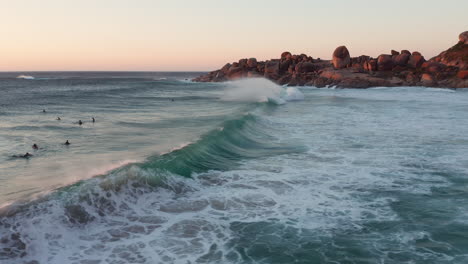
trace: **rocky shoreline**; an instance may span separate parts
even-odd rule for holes
[[[263,77],[271,80],[281,85],[298,86],[312,86],[319,87],[335,86],[341,88],[366,88],[380,86],[419,86],[449,88],[468,88],[468,30],[459,35],[459,43],[427,61],[421,53],[415,51],[411,52],[407,50],[398,51],[392,50],[390,54],[383,54],[375,58],[364,55],[352,58],[348,50],[344,45],[336,48],[332,56],[333,60],[322,60],[318,58],[313,58],[304,54],[293,55],[289,52],[283,52],[280,58],[263,61],[258,61],[254,58],[242,59],[237,62],[228,63],[220,69],[198,77],[192,80],[198,82],[223,82],[242,78]]]

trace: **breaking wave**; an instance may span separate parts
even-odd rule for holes
[[[15,78],[22,79],[31,80],[35,79],[35,77],[27,75],[20,75]]]
[[[290,101],[304,100],[304,96],[298,89],[293,87],[285,88],[263,78],[251,78],[247,79],[243,79],[236,81],[230,82],[224,92],[224,94],[220,99],[227,101],[254,102],[268,102],[280,105]]]
[[[180,184],[180,182],[197,174],[212,171],[226,171],[236,168],[245,160],[276,155],[306,151],[304,147],[292,144],[279,143],[269,132],[275,125],[257,115],[248,113],[231,120],[226,121],[193,143],[185,145],[168,153],[150,158],[146,162],[129,164],[102,175],[61,188],[41,198],[23,205],[12,205],[2,209],[0,220],[0,229],[3,236],[7,238],[6,243],[2,244],[0,250],[0,259],[5,261],[19,259],[46,259],[40,257],[51,249],[37,242],[55,233],[48,229],[53,225],[62,231],[55,231],[60,240],[69,233],[67,229],[83,228],[85,226],[92,226],[94,222],[109,225],[115,225],[115,218],[125,217],[129,215],[138,215],[139,201],[142,197],[151,193],[161,195],[168,192],[173,194],[182,193],[190,189],[190,185]],[[32,224],[31,219],[40,219],[46,222],[47,228],[30,228]],[[193,207],[197,204],[189,204],[184,206]],[[172,208],[166,210],[180,210]]]

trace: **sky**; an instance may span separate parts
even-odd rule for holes
[[[352,56],[388,54],[391,49],[400,50],[420,51],[426,58],[432,57],[457,43],[459,33],[468,30],[468,0],[396,0],[392,1],[372,0],[202,0],[0,0],[0,71],[72,71],[76,70],[95,71],[205,71],[218,69],[228,62],[237,61],[242,58],[255,57],[259,60],[278,58],[284,50],[297,54],[304,53],[315,58],[329,59],[336,46],[346,45]]]

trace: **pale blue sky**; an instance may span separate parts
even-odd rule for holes
[[[309,1],[301,0],[280,1],[254,0],[221,1],[209,0],[190,1],[126,0],[0,0],[0,70],[213,70],[227,62],[246,57],[256,57],[261,60],[278,57],[281,52],[286,50],[296,53],[305,53],[314,57],[330,58],[334,48],[345,44],[353,57],[364,54],[375,56],[393,49],[419,50],[427,57],[431,57],[455,44],[459,33],[468,29],[468,1],[456,0],[437,1],[433,0],[382,1],[354,0]]]

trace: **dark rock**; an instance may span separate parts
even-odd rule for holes
[[[368,61],[364,64],[364,69],[368,71],[372,72],[377,70],[377,60],[373,59],[372,59]]]
[[[408,63],[408,67],[409,66],[413,68],[420,68],[425,61],[426,61],[422,55],[418,52],[413,52],[409,59]]]
[[[247,66],[250,68],[256,68],[257,66],[257,62],[256,58],[249,58],[247,61]]]
[[[229,69],[226,75],[227,75],[228,79],[233,80],[231,79],[236,79],[244,77],[244,69],[238,66],[234,66],[234,63]]]
[[[393,66],[393,62],[392,57],[391,55],[381,54],[377,59],[377,67],[378,71],[388,71],[392,70]]]
[[[224,73],[227,73],[229,69],[231,66],[231,64],[229,63],[225,64],[220,70],[221,71]]]
[[[292,63],[292,61],[290,60],[284,60],[280,62],[279,71],[281,73],[283,73],[288,72],[289,68]]]
[[[400,54],[406,54],[411,55],[411,52],[407,50],[402,50]]]
[[[437,62],[431,61],[433,62],[424,62],[421,67],[427,72],[432,73],[437,73],[441,71],[446,67],[444,64]]]
[[[468,31],[464,31],[466,32],[462,32],[459,36],[459,42],[464,44],[468,44]]]
[[[284,51],[281,55],[281,59],[285,59],[287,60],[291,59],[292,56],[290,52],[285,51],[285,53]]]
[[[400,66],[407,66],[409,60],[411,55],[407,53],[402,53],[393,58],[393,60],[394,64]]]
[[[275,60],[270,60],[272,61],[268,61],[265,63],[265,67],[264,72],[270,74],[278,74],[279,70],[279,61]]]
[[[315,67],[313,63],[309,62],[301,62],[297,64],[295,68],[295,72],[299,73],[303,73],[312,72],[315,70]]]
[[[415,85],[419,80],[419,79],[414,73],[410,72],[408,72],[405,78],[406,82],[407,82],[411,85]]]
[[[309,84],[318,88],[320,88],[324,87],[329,84],[329,79],[322,77],[318,77],[320,78],[317,78],[311,82]]]
[[[337,69],[341,69],[347,67],[350,63],[350,55],[348,49],[344,46],[339,46],[341,47],[337,47],[333,53],[333,58],[332,63],[333,61],[333,66]]]
[[[239,67],[242,67],[243,68],[247,66],[247,61],[249,60],[245,59],[240,59],[239,62]]]
[[[391,50],[391,55],[394,56],[400,55],[401,54],[397,51],[393,50]]]
[[[421,81],[422,85],[427,86],[434,86],[436,85],[435,82],[434,78],[432,77],[433,76],[427,73],[423,73],[421,77]]]
[[[282,76],[278,81],[277,80],[278,84],[283,85],[287,84],[291,81],[292,77],[292,75],[290,74],[289,74]]]

